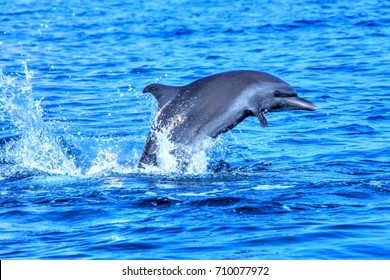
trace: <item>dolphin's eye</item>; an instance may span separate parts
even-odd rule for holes
[[[274,96],[277,97],[296,97],[297,95],[297,93],[295,92],[284,92],[277,90],[274,91]]]

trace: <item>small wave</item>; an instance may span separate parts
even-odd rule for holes
[[[374,115],[376,116],[371,116],[367,117],[367,120],[376,121],[381,121],[389,119],[385,116],[379,115]]]
[[[287,186],[281,185],[259,185],[255,187],[253,187],[253,190],[265,190],[282,189],[293,188],[293,186],[285,185]]]
[[[247,205],[249,206],[244,206],[238,207],[234,209],[233,210],[234,213],[242,215],[269,215],[285,213],[291,211],[287,206],[271,205],[253,206]]]
[[[338,127],[339,130],[344,131],[345,131],[345,135],[349,135],[364,134],[374,134],[377,132],[372,127],[365,125],[351,124],[353,125],[347,125]]]
[[[162,69],[158,69],[151,67],[147,65],[143,65],[143,66],[131,69],[130,73],[142,74],[155,72],[158,71],[162,71]]]
[[[387,26],[390,22],[389,20],[363,20],[353,24],[357,26],[372,27],[378,27]]]
[[[179,200],[169,197],[154,197],[156,198],[151,198],[145,199],[137,203],[137,207],[145,208],[146,207],[169,207],[181,202]]]
[[[211,197],[213,198],[208,198],[203,200],[195,201],[190,204],[193,206],[199,207],[201,206],[205,206],[220,207],[233,205],[243,200],[242,198],[232,197]]]
[[[329,23],[327,21],[323,20],[296,20],[294,21],[289,23],[271,24],[270,23],[262,25],[258,27],[258,30],[262,31],[267,30],[286,31],[290,31],[292,29],[312,28],[329,27]]]

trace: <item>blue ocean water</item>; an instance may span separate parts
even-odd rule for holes
[[[390,259],[390,253],[390,52],[390,4],[386,1],[290,1],[209,1],[205,0],[133,1],[112,0],[98,1],[52,1],[6,0],[1,3],[0,19],[0,259]],[[153,96],[141,93],[144,87],[153,82],[175,85],[184,85],[203,76],[235,69],[250,69],[269,72],[292,84],[301,97],[317,103],[317,111],[272,113],[267,115],[269,126],[263,129],[256,118],[249,118],[216,141],[191,172],[181,173],[170,169],[143,171],[136,167],[157,107]],[[220,161],[228,162],[232,167],[216,174],[204,167]]]

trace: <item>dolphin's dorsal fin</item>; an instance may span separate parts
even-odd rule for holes
[[[162,107],[173,99],[178,95],[180,91],[180,87],[174,86],[170,86],[161,84],[153,83],[154,84],[150,84],[144,88],[143,93],[144,93],[148,92],[153,94],[157,100],[158,102],[158,109],[162,108]]]

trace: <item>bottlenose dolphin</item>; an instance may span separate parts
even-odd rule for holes
[[[299,97],[293,87],[282,80],[268,73],[248,70],[240,70],[216,74],[199,79],[185,86],[171,86],[154,83],[146,86],[142,92],[154,94],[158,103],[158,109],[139,163],[141,168],[147,165],[157,165],[157,153],[159,148],[156,137],[157,132],[165,131],[168,135],[170,140],[179,147],[192,146],[208,137],[215,138],[219,135],[230,130],[249,116],[256,116],[264,128],[268,123],[264,113],[288,110],[316,110],[315,104]]]

